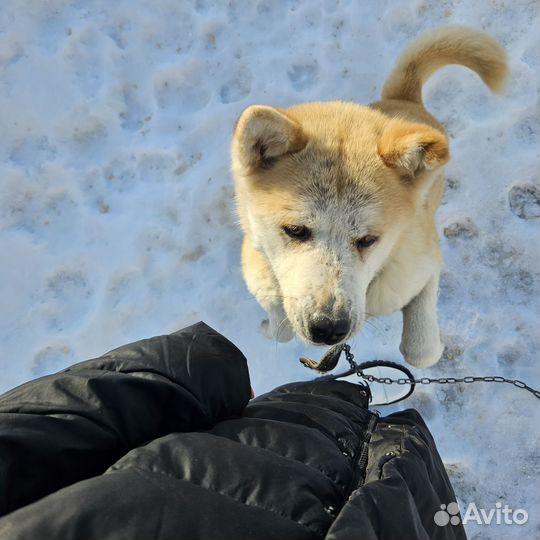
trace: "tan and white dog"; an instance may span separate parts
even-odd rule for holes
[[[403,310],[403,331],[400,349],[407,362],[422,369],[437,363],[442,353],[436,306],[439,276],[442,262],[434,217],[444,189],[443,168],[449,157],[448,139],[441,124],[423,108],[421,91],[423,83],[438,69],[449,64],[461,64],[476,72],[493,91],[501,91],[507,75],[506,54],[499,44],[486,33],[464,27],[447,27],[423,35],[405,50],[383,87],[382,100],[367,107],[345,102],[314,102],[281,109],[265,106],[249,106],[242,114],[235,128],[232,146],[232,163],[238,212],[243,231],[242,266],[247,286],[270,317],[260,325],[264,335],[284,342],[296,333],[308,343],[331,344],[342,342],[361,328],[367,318]]]

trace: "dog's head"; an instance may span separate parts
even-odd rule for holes
[[[283,110],[265,106],[252,106],[244,111],[235,128],[232,147],[232,164],[241,223],[253,246],[265,255],[279,284],[284,309],[296,333],[308,342],[333,344],[344,340],[361,327],[366,317],[366,295],[369,284],[382,268],[429,186],[431,173],[448,159],[447,137],[429,126],[389,118],[377,111],[349,103],[332,102],[327,103],[310,103]]]

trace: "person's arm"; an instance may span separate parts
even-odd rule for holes
[[[233,344],[202,322],[173,334],[140,341],[117,349],[99,358],[83,362],[56,374],[32,381],[0,396],[0,516],[5,514],[72,483],[100,474],[123,454],[147,441],[171,432],[208,428],[221,419],[240,415],[250,397],[250,381],[245,358]]]

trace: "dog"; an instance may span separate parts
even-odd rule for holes
[[[341,101],[304,103],[284,109],[263,105],[253,105],[244,110],[234,128],[231,151],[236,204],[240,225],[244,234],[241,257],[243,274],[248,288],[269,315],[260,325],[264,336],[286,342],[296,334],[309,344],[332,345],[346,341],[367,319],[402,310],[403,328],[400,349],[407,363],[419,368],[430,367],[440,359],[443,351],[437,318],[437,298],[442,259],[434,217],[444,190],[444,165],[449,161],[449,143],[444,128],[422,105],[422,85],[434,72],[448,64],[460,64],[476,72],[494,93],[503,90],[508,71],[505,51],[489,34],[465,27],[445,27],[424,34],[405,49],[383,87],[382,100],[366,106]]]

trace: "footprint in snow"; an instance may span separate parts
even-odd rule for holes
[[[248,96],[251,92],[252,72],[246,67],[244,66],[230,74],[228,79],[223,84],[220,89],[220,99],[223,104],[233,103],[241,100]]]
[[[302,91],[307,90],[317,83],[319,70],[318,66],[315,62],[314,64],[297,65],[293,65],[287,74],[293,88],[297,91]]]
[[[207,105],[210,99],[210,91],[204,84],[205,75],[198,63],[186,66],[181,66],[175,65],[164,68],[159,72],[154,81],[154,95],[159,108],[170,113],[176,114],[187,113],[201,110]]]
[[[63,332],[77,327],[91,310],[93,306],[94,288],[87,275],[78,269],[60,268],[47,278],[44,291],[41,297],[41,303],[40,307],[43,312],[41,318],[48,328],[57,332]]]
[[[45,162],[55,160],[57,153],[57,147],[49,141],[48,137],[44,136],[30,136],[17,142],[13,147],[9,155],[10,161],[15,165],[26,168],[38,168]]]
[[[31,372],[34,377],[41,377],[53,373],[62,369],[75,361],[74,352],[68,345],[58,345],[54,346],[47,346],[36,353],[31,366]]]
[[[122,96],[124,104],[124,108],[119,114],[122,128],[128,131],[135,132],[139,130],[151,120],[152,116],[152,110],[148,105],[148,101],[142,93],[138,85],[134,83],[130,84],[125,84],[122,90]]]

